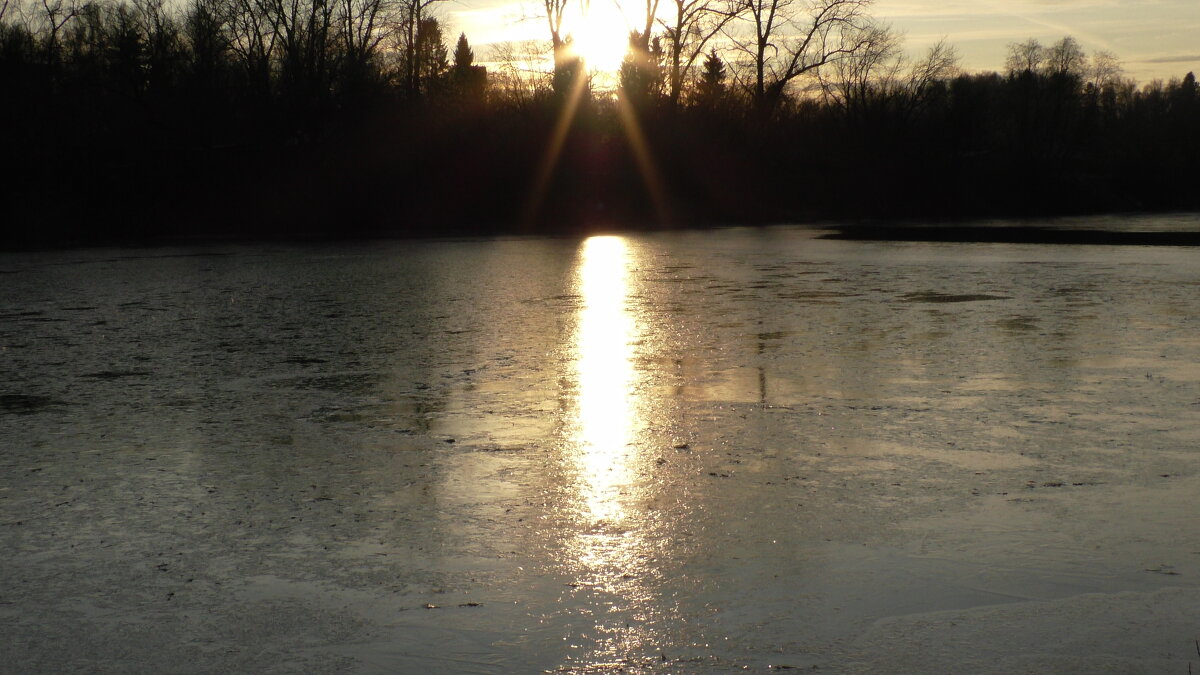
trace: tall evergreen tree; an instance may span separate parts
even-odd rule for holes
[[[417,39],[420,73],[422,85],[425,89],[434,88],[448,69],[449,65],[447,49],[444,43],[440,22],[435,18],[423,19],[418,29]]]
[[[474,55],[466,37],[465,33],[460,33],[454,54],[454,70],[458,72],[465,72],[473,65]]]
[[[619,75],[622,96],[635,105],[643,105],[653,102],[662,94],[664,81],[664,72],[662,67],[663,53],[659,38],[655,37],[643,48],[643,36],[636,31],[630,34],[630,44],[628,52],[620,68]]]
[[[696,87],[695,97],[698,104],[707,107],[715,106],[725,97],[727,73],[725,65],[715,48],[710,51],[702,65],[702,72]]]

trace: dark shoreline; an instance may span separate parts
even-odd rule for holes
[[[580,226],[557,229],[494,226],[458,227],[451,225],[439,231],[422,230],[346,229],[340,232],[322,231],[285,232],[248,229],[172,235],[82,237],[66,241],[30,239],[0,243],[0,253],[83,249],[114,248],[152,249],[174,247],[205,247],[229,245],[274,245],[319,246],[348,243],[465,240],[495,238],[544,237],[577,237],[602,234],[624,234],[678,231],[699,231],[746,227],[752,228],[801,227],[823,232],[818,239],[873,242],[977,243],[1177,247],[1200,247],[1200,213],[1189,211],[1138,212],[979,219],[906,218],[893,221],[836,219],[811,216],[791,219],[781,218],[766,222],[755,221],[698,223],[669,227],[641,224]],[[1088,222],[1097,219],[1128,221],[1171,216],[1194,219],[1198,229],[1163,231],[1133,231],[1099,228]],[[1013,224],[1035,221],[1046,224]]]
[[[1181,247],[1200,246],[1200,231],[1121,231],[1030,226],[990,226],[963,224],[940,224],[927,226],[870,224],[866,225],[841,225],[834,227],[835,231],[820,238],[834,240],[951,243],[1000,243],[1023,244],[1136,246],[1156,246]]]

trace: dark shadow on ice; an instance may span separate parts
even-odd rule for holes
[[[0,414],[29,414],[42,411],[60,404],[60,402],[46,396],[17,394],[2,394],[0,398]]]

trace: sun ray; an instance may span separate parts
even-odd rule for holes
[[[554,129],[533,185],[523,219],[527,230],[535,225],[568,134],[575,117],[586,86],[586,76],[582,71],[577,69]]]
[[[617,106],[623,129],[650,198],[660,225],[669,225],[670,217],[664,186],[634,109],[627,99],[620,97]]]

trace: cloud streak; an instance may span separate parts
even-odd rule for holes
[[[1144,59],[1140,60],[1145,63],[1158,64],[1167,64],[1191,62],[1200,62],[1200,54],[1166,56]]]

